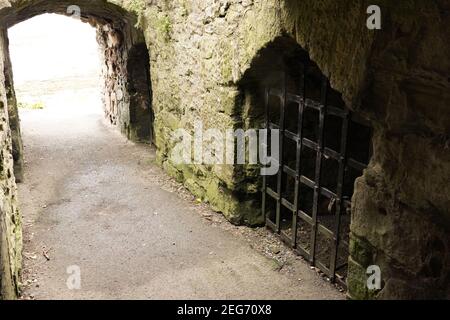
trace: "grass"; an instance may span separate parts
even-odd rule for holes
[[[26,102],[19,102],[18,104],[18,108],[22,109],[37,110],[41,110],[45,108],[45,104],[42,102],[41,101],[32,103]]]

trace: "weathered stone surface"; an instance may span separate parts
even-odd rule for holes
[[[11,61],[8,52],[9,52],[8,47],[9,45],[6,31],[3,37],[5,38],[4,54],[5,59],[4,64],[4,69],[5,87],[8,107],[9,123],[11,131],[14,166],[14,174],[17,182],[21,182],[23,179],[23,165],[24,161],[23,156],[23,148],[21,135],[20,122],[18,111],[18,107],[15,93],[12,69]]]
[[[374,34],[365,28],[365,8],[363,3],[345,4],[333,1],[186,1],[178,0],[169,2],[163,1],[152,1],[142,16],[141,23],[145,31],[147,44],[151,53],[151,68],[153,92],[153,107],[155,114],[155,130],[159,161],[163,163],[170,162],[170,153],[173,146],[169,142],[173,131],[179,128],[192,129],[194,121],[202,121],[205,129],[212,128],[223,130],[230,128],[259,128],[260,124],[241,84],[247,73],[252,70],[254,60],[276,39],[290,37],[298,41],[331,79],[334,86],[344,93],[347,101],[357,102],[365,80],[366,62],[369,56]],[[201,187],[188,183],[190,190],[204,198],[233,222],[263,221],[258,201],[251,201],[255,206],[249,210],[239,200],[241,194],[253,194],[253,199],[259,198],[260,181],[255,168],[236,167],[232,170],[210,170],[197,166],[178,166],[167,164],[173,174],[182,180],[188,180],[191,171],[204,173],[208,181],[216,181]],[[230,198],[206,196],[213,188],[215,193],[222,193],[219,186],[228,189],[226,193],[234,195]],[[350,19],[342,12],[350,12],[354,18]],[[245,218],[244,211],[251,213],[251,218]],[[230,200],[236,204],[229,205]]]
[[[9,126],[8,105],[7,93],[5,90],[5,81],[4,72],[5,58],[1,53],[3,52],[5,43],[4,33],[0,33],[0,186],[1,190],[0,195],[0,299],[11,299],[17,296],[18,290],[19,275],[21,267],[21,254],[22,242],[21,219],[17,204],[17,190],[14,177],[11,131]]]
[[[379,294],[378,298],[448,298],[450,293],[449,275],[450,243],[450,196],[447,185],[450,174],[450,154],[448,150],[450,121],[450,84],[447,77],[450,72],[450,46],[448,42],[449,4],[443,1],[416,1],[412,2],[385,2],[384,31],[379,33],[368,64],[368,86],[364,93],[361,107],[372,119],[376,130],[373,142],[373,156],[370,167],[358,182],[353,202],[352,234],[370,243],[374,254],[371,263],[380,265],[385,286]],[[350,285],[350,296],[361,298]],[[358,251],[352,250],[352,257],[357,261]]]

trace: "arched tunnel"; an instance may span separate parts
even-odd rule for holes
[[[45,13],[53,13],[71,16],[96,28],[100,49],[103,53],[104,66],[103,75],[103,89],[105,114],[112,124],[119,126],[120,130],[131,139],[151,142],[151,89],[148,52],[146,48],[143,32],[135,27],[137,20],[136,16],[116,5],[99,1],[81,1],[77,4],[61,1],[56,3],[45,1],[35,1],[29,5],[13,10],[3,9],[1,19],[3,27],[7,29],[14,25],[38,15]],[[15,103],[13,77],[7,44],[7,34],[5,33],[5,84],[8,93],[10,124],[12,130],[13,150],[16,177],[20,181],[22,174],[22,151],[19,120]],[[136,75],[139,71],[142,75]]]

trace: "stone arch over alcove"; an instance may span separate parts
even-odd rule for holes
[[[442,192],[450,167],[448,148],[449,134],[449,60],[448,29],[450,5],[441,1],[412,1],[407,4],[400,2],[380,1],[383,17],[382,31],[370,31],[365,27],[367,3],[363,1],[348,2],[326,1],[305,1],[285,0],[280,11],[285,20],[282,26],[310,55],[338,91],[342,92],[344,100],[350,109],[371,120],[374,130],[372,160],[362,176],[356,180],[352,208],[352,215],[348,287],[348,296],[357,299],[386,298],[410,299],[415,298],[441,298],[449,295],[449,226],[449,192]],[[366,285],[367,268],[372,265],[378,265],[382,271],[382,285],[380,290],[369,290]],[[257,35],[263,34],[256,15],[249,17]],[[264,24],[276,29],[278,20],[262,19]],[[245,56],[243,67],[247,70],[254,56]]]
[[[277,174],[263,177],[252,166],[244,165],[237,168],[237,176],[243,185],[248,184],[247,190],[255,190],[260,199],[262,190],[262,213],[268,227],[280,235],[282,239],[313,264],[324,272],[332,279],[344,285],[348,268],[350,223],[351,219],[351,203],[354,191],[354,183],[357,178],[361,177],[371,158],[372,130],[370,121],[358,114],[349,110],[340,93],[332,88],[328,79],[306,51],[290,36],[286,34],[274,39],[258,52],[239,83],[240,93],[236,109],[240,111],[241,122],[246,129],[257,128],[265,128],[279,130],[281,137],[279,146],[280,160],[280,167]],[[273,142],[268,142],[269,150],[273,150],[271,146]]]

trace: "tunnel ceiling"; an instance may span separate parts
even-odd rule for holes
[[[87,21],[94,20],[101,23],[127,23],[135,25],[137,19],[134,14],[125,10],[119,6],[110,2],[103,0],[66,0],[52,1],[48,0],[12,1],[0,0],[0,17],[1,25],[8,28],[16,24],[41,14],[48,13],[52,13],[68,15],[67,11],[68,7],[75,5],[80,7],[81,11],[81,19]]]

